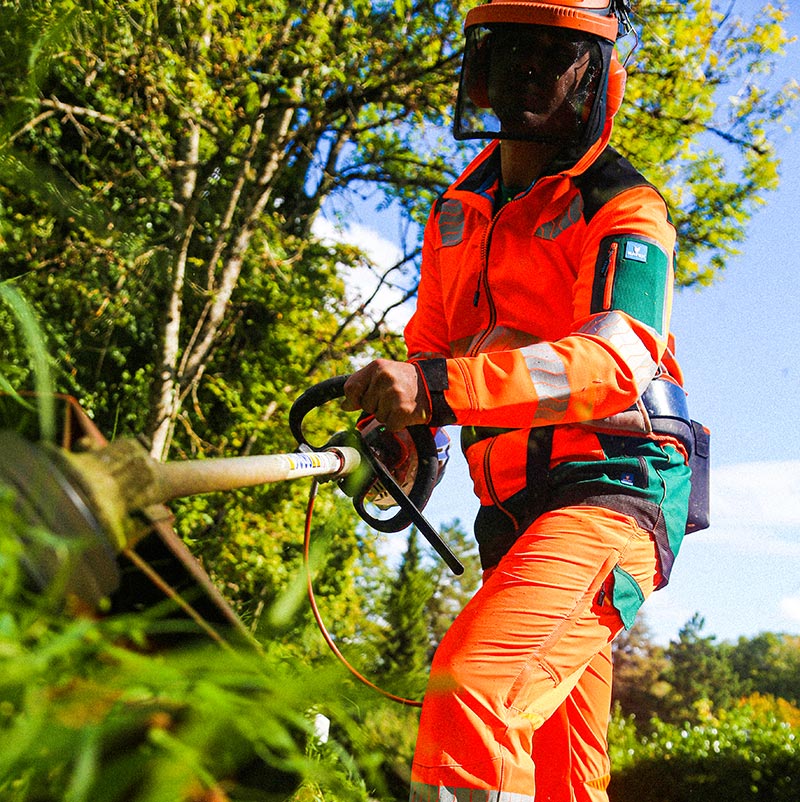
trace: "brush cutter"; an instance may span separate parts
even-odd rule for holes
[[[415,426],[397,434],[388,432],[373,419],[365,418],[350,430],[339,432],[320,448],[309,444],[302,427],[308,412],[342,396],[346,376],[332,378],[306,390],[293,404],[288,421],[299,448],[295,453],[180,461],[160,463],[152,459],[136,439],[122,439],[73,451],[43,442],[33,443],[11,430],[0,431],[0,484],[10,486],[16,497],[16,507],[25,526],[23,563],[36,588],[76,599],[93,608],[115,591],[121,581],[117,556],[127,552],[153,528],[153,524],[171,517],[163,504],[176,498],[309,477],[338,482],[363,520],[375,530],[394,533],[414,524],[456,575],[464,569],[422,513],[440,475],[440,464],[444,459],[428,426]],[[399,509],[388,518],[371,514],[366,507],[372,501],[379,507],[395,506]]]

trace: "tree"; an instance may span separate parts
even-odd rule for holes
[[[459,59],[466,2],[343,0],[243,4],[225,0],[99,0],[79,5],[70,0],[12,0],[3,7],[0,77],[0,271],[28,297],[45,329],[54,360],[56,389],[76,394],[108,436],[144,435],[157,458],[282,451],[295,447],[284,423],[291,400],[310,382],[350,370],[355,360],[379,353],[403,356],[382,301],[349,303],[348,282],[360,268],[375,270],[380,285],[395,284],[401,298],[413,293],[419,258],[418,231],[434,198],[474,150],[445,145]],[[617,121],[615,143],[665,189],[682,239],[678,278],[683,285],[708,281],[723,265],[753,209],[776,180],[777,158],[770,140],[796,104],[796,87],[771,87],[769,72],[787,44],[784,5],[770,7],[748,24],[717,10],[711,0],[688,0],[677,15],[672,3],[640,0],[635,20],[641,44],[629,59],[629,102]],[[297,573],[304,489],[282,485],[242,495],[217,495],[176,505],[181,532],[240,608],[256,620],[261,603]],[[394,203],[411,232],[394,264],[379,268],[352,246],[320,240],[314,225],[323,209],[347,219],[367,194],[379,208]],[[361,546],[354,516],[325,501],[315,517],[334,550],[331,566],[352,566]],[[1,356],[20,389],[35,384],[18,346],[12,341]],[[330,589],[354,589],[353,574],[331,570]],[[314,431],[340,428],[331,412]],[[353,623],[353,615],[335,616],[343,627]],[[345,606],[358,597],[344,592]]]
[[[380,309],[347,308],[343,275],[365,263],[352,246],[322,243],[309,233],[321,206],[331,195],[384,182],[400,195],[421,195],[444,180],[442,160],[420,161],[413,153],[421,121],[437,122],[451,92],[459,14],[457,5],[434,14],[430,1],[411,5],[359,2],[273,3],[256,7],[215,0],[196,3],[99,1],[79,7],[67,0],[32,3],[22,0],[4,7],[6,59],[0,69],[2,132],[0,227],[3,278],[12,278],[37,309],[54,353],[58,389],[76,394],[107,435],[145,435],[156,458],[283,451],[295,448],[285,424],[289,403],[309,382],[348,370],[347,358],[361,351],[393,346]],[[297,572],[304,489],[280,486],[239,494],[217,495],[175,504],[181,531],[242,613],[252,617]],[[328,564],[345,564],[360,552],[353,512],[347,520],[326,501],[317,505],[316,527],[347,535],[328,539],[335,551]],[[357,572],[331,572],[323,582],[341,589]],[[392,281],[409,257],[404,254],[381,281]],[[356,617],[345,614],[334,616],[344,627]],[[16,369],[21,387],[28,376]]]
[[[771,138],[779,123],[796,110],[800,87],[796,80],[776,89],[771,78],[776,63],[791,43],[782,25],[790,12],[787,3],[768,4],[751,22],[736,16],[736,1],[688,0],[677,5],[659,0],[641,0],[635,4],[638,40],[627,64],[629,78],[625,103],[618,117],[616,140],[622,153],[629,156],[666,195],[678,231],[679,251],[676,276],[679,285],[708,285],[717,277],[743,237],[753,210],[763,203],[766,192],[777,188],[779,161]]]
[[[794,802],[800,792],[800,752],[797,747],[798,729],[789,724],[772,708],[761,705],[739,704],[723,710],[707,712],[691,725],[655,721],[652,732],[637,738],[630,725],[614,720],[611,730],[612,779],[608,794],[612,802],[635,800],[639,802],[682,802],[686,800],[768,800],[772,802]]]
[[[397,571],[382,571],[383,586],[372,609],[380,630],[375,640],[376,653],[370,677],[387,697],[393,694],[394,700],[375,695],[374,703],[362,711],[358,733],[350,733],[348,747],[354,755],[371,755],[370,769],[380,776],[378,797],[382,799],[397,799],[407,796],[410,779],[410,770],[418,724],[416,704],[421,700],[426,686],[429,664],[429,648],[428,623],[425,613],[433,588],[431,573],[423,564],[417,528],[413,527],[408,532],[405,551]],[[405,700],[405,704],[398,704],[398,699]]]
[[[384,183],[401,196],[424,193],[443,181],[443,162],[413,155],[421,123],[441,121],[452,90],[460,5],[352,2],[274,3],[259,8],[215,0],[189,4],[100,1],[80,10],[67,0],[40,3],[16,2],[6,14],[12,40],[35,63],[33,74],[18,56],[4,69],[6,142],[11,187],[4,197],[6,221],[17,219],[14,248],[6,250],[4,274],[16,277],[44,312],[65,368],[62,381],[88,399],[97,415],[135,426],[151,437],[154,457],[168,455],[178,426],[201,444],[207,423],[197,411],[229,390],[232,369],[272,348],[268,365],[280,365],[280,375],[265,383],[275,397],[305,383],[325,361],[355,351],[380,330],[381,319],[349,325],[336,264],[358,262],[356,251],[316,243],[309,233],[321,206],[329,196],[356,184]],[[274,414],[275,405],[261,401],[263,415]],[[123,397],[134,390],[135,405]]]
[[[481,584],[481,570],[475,541],[463,528],[460,521],[457,519],[442,528],[441,537],[458,557],[465,570],[460,576],[453,575],[450,570],[441,560],[437,559],[431,568],[435,589],[427,604],[428,634],[430,644],[428,652],[432,655],[453,620],[463,608]]]
[[[382,649],[379,676],[399,689],[400,693],[420,699],[426,685],[429,663],[429,645],[428,622],[425,611],[434,588],[432,577],[422,564],[417,529],[413,526],[409,531],[406,550],[402,558],[396,580],[389,592],[385,610],[386,632]]]
[[[0,225],[4,276],[15,276],[45,319],[62,370],[58,383],[81,396],[105,431],[115,427],[147,434],[159,459],[177,448],[202,450],[247,436],[221,433],[204,409],[242,403],[254,412],[247,426],[274,434],[266,423],[285,409],[285,396],[382,337],[391,346],[384,309],[346,308],[341,277],[364,258],[352,249],[319,243],[311,234],[320,209],[335,200],[345,215],[364,192],[397,202],[406,220],[422,222],[433,198],[472,150],[455,151],[437,138],[450,118],[465,2],[321,0],[310,5],[277,2],[264,7],[217,0],[187,3],[102,0],[79,8],[69,0],[15,0],[4,7],[4,60],[0,69],[3,157]],[[635,17],[640,43],[629,60],[628,102],[619,117],[615,142],[665,190],[681,236],[680,284],[708,283],[742,236],[750,213],[777,180],[777,158],[769,138],[795,104],[797,87],[769,88],[769,71],[786,46],[785,5],[770,7],[748,25],[706,0],[683,3],[680,14],[662,0],[640,0]],[[402,257],[378,277],[412,294],[418,250],[413,237]],[[236,373],[249,362],[254,372],[240,381]]]
[[[732,668],[752,692],[778,697],[796,705],[800,702],[800,637],[770,633],[762,633],[750,639],[742,637],[730,648],[729,658]]]
[[[725,645],[716,645],[714,636],[701,636],[705,622],[701,614],[696,614],[680,629],[678,640],[670,642],[664,653],[668,663],[662,675],[671,687],[665,699],[663,720],[677,724],[687,721],[692,723],[708,709],[723,709],[731,707],[746,693],[746,689],[730,663]]]
[[[667,666],[663,648],[652,643],[644,615],[640,613],[630,630],[623,630],[612,644],[614,670],[613,699],[619,706],[623,715],[633,717],[639,730],[647,727],[652,717],[658,714],[662,699],[668,687],[661,677]]]

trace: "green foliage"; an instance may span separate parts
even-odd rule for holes
[[[405,802],[410,784],[411,767],[419,722],[419,712],[415,707],[402,706],[390,701],[382,700],[376,696],[362,712],[357,727],[353,728],[348,746],[351,754],[358,756],[358,762],[369,775],[374,778],[375,785],[372,796],[381,802]]]
[[[442,159],[421,159],[412,153],[423,120],[440,122],[452,91],[461,9],[423,2],[397,16],[394,7],[370,3],[236,5],[225,0],[196,3],[42,2],[7,3],[2,16],[15,52],[0,67],[0,272],[22,291],[36,311],[53,357],[56,389],[76,395],[105,435],[149,437],[153,456],[188,458],[294,450],[285,422],[292,399],[315,380],[350,371],[350,359],[398,346],[379,309],[371,320],[350,307],[343,277],[369,261],[354,247],[319,241],[310,230],[324,202],[333,197],[358,199],[354,187],[391,186],[416,205],[445,182]],[[182,533],[241,614],[257,629],[262,609],[297,575],[305,488],[280,487],[183,501],[175,505]],[[342,627],[358,618],[356,555],[373,547],[358,534],[355,513],[326,493],[315,514],[315,530],[330,541],[328,592],[321,594]],[[7,350],[7,380],[18,387],[29,381],[20,347]],[[330,435],[340,427],[330,417],[319,426]]]
[[[727,651],[727,657],[733,669],[751,691],[780,698],[796,705],[800,703],[800,637],[768,633],[763,633],[751,639],[741,638]]]
[[[299,785],[327,789],[331,799],[365,799],[364,785],[352,763],[334,743],[314,745],[312,708],[323,709],[343,733],[353,722],[339,700],[340,691],[334,673],[300,662],[275,643],[267,649],[221,645],[200,637],[189,621],[160,618],[158,613],[108,616],[100,620],[72,615],[24,589],[19,537],[26,525],[13,513],[10,494],[4,490],[0,493],[0,697],[0,795],[5,801],[154,800],[286,800]]]
[[[786,3],[766,4],[753,21],[736,16],[735,5],[707,0],[688,0],[677,5],[656,0],[640,0],[635,5],[639,42],[626,64],[629,77],[625,102],[617,120],[616,137],[621,150],[663,191],[672,209],[680,247],[676,278],[681,285],[710,285],[743,239],[750,216],[764,202],[765,194],[778,186],[778,160],[772,138],[780,123],[796,112],[800,86],[795,79],[780,87],[773,78],[776,64],[794,44],[782,26],[790,12]]]
[[[385,643],[381,653],[380,676],[400,693],[420,700],[426,684],[429,661],[428,644],[428,625],[425,610],[434,588],[430,573],[422,567],[417,530],[412,527],[408,537],[406,551],[402,559],[397,577],[389,591],[385,609],[386,627]]]
[[[743,703],[714,713],[707,709],[695,724],[673,724],[653,720],[651,733],[639,738],[631,721],[616,713],[610,731],[612,778],[609,794],[612,801],[635,800],[639,802],[702,802],[721,799],[737,802],[754,799],[775,802],[793,802],[800,793],[800,730],[786,721],[777,708]]]
[[[457,519],[442,528],[441,537],[458,557],[464,567],[464,573],[459,576],[453,575],[450,570],[441,560],[436,560],[430,568],[434,585],[434,591],[427,604],[429,651],[431,655],[456,616],[480,586],[482,579],[482,572],[475,539],[462,526],[460,521]]]
[[[667,720],[675,724],[684,720],[694,721],[698,704],[708,703],[715,708],[728,708],[744,695],[746,687],[727,658],[726,648],[717,646],[714,637],[700,635],[705,620],[697,613],[681,630],[677,641],[673,641],[666,650],[667,665],[662,675],[670,685],[670,692],[661,715]]]
[[[358,352],[382,328],[347,319],[338,263],[353,264],[354,250],[320,243],[309,236],[312,223],[325,200],[356,183],[398,184],[415,199],[442,181],[442,161],[409,159],[415,126],[440,114],[452,89],[453,43],[459,33],[457,4],[445,14],[432,3],[419,4],[400,17],[376,4],[346,2],[307,7],[283,2],[259,8],[212,0],[193,4],[100,2],[79,9],[64,0],[37,4],[38,29],[27,24],[29,2],[10,3],[5,16],[24,56],[0,66],[4,94],[0,104],[9,129],[5,142],[6,188],[0,195],[5,229],[4,274],[16,275],[41,312],[62,368],[58,383],[79,395],[105,430],[112,419],[128,431],[152,433],[154,455],[165,456],[176,436],[184,449],[188,436],[212,442],[224,433],[196,412],[208,399],[207,379],[218,376],[229,384],[242,364],[252,364],[287,392],[340,368],[342,356]]]
[[[644,614],[640,614],[631,628],[620,633],[613,643],[614,680],[612,690],[614,703],[640,727],[645,727],[652,716],[664,713],[664,700],[672,688],[662,677],[669,664],[663,648],[652,643]]]
[[[471,149],[454,150],[447,131],[459,60],[465,3],[382,3],[348,0],[324,4],[236,4],[223,0],[192,3],[47,0],[17,0],[4,4],[0,94],[0,269],[35,309],[52,356],[55,389],[76,395],[106,436],[144,435],[158,459],[275,452],[294,448],[284,423],[291,400],[311,382],[350,370],[354,361],[379,353],[403,354],[383,309],[351,303],[346,280],[366,268],[412,292],[420,252],[415,237],[435,195],[448,183]],[[706,0],[685,3],[679,16],[657,0],[642,0],[637,9],[642,44],[631,59],[628,103],[616,126],[619,145],[668,192],[682,238],[680,282],[706,281],[722,263],[764,190],[774,185],[776,160],[769,137],[794,107],[793,90],[770,88],[770,69],[788,44],[781,25],[785,11],[776,7],[751,25],[719,17]],[[249,623],[258,626],[259,611],[297,574],[303,489],[282,487],[233,496],[186,500],[175,506],[182,533]],[[365,195],[383,209],[392,202],[412,234],[395,266],[378,267],[354,247],[319,240],[313,225],[322,211],[347,219]],[[335,566],[351,566],[363,543],[353,512],[325,501],[314,522],[331,540]],[[13,337],[3,345],[1,374],[16,388],[34,386],[23,344]],[[729,120],[725,92],[738,98]],[[0,333],[10,327],[0,312]]]
[[[621,635],[614,643],[615,678],[614,698],[624,715],[632,718],[641,733],[653,717],[676,725],[687,721],[695,723],[707,708],[727,709],[752,695],[779,699],[783,705],[796,705],[800,694],[800,641],[799,637],[772,633],[763,633],[751,638],[740,637],[736,643],[716,642],[716,637],[703,635],[704,619],[696,613],[680,631],[677,638],[666,647],[652,644],[643,616],[630,631]]]
[[[308,385],[377,353],[403,354],[384,310],[351,304],[347,284],[364,267],[412,292],[419,255],[417,234],[434,196],[449,182],[471,150],[453,151],[447,134],[466,3],[343,1],[325,4],[201,2],[10,0],[0,16],[0,371],[4,389],[40,390],[50,369],[57,390],[76,394],[107,436],[144,434],[159,459],[274,452],[294,449],[285,421],[291,400]],[[133,776],[191,793],[253,799],[252,784],[280,768],[305,780],[297,802],[364,799],[368,789],[400,799],[415,736],[415,711],[360,700],[349,684],[346,693],[361,709],[340,711],[341,688],[321,669],[324,647],[303,601],[302,530],[307,485],[284,485],[183,500],[173,505],[178,530],[264,648],[243,654],[211,647],[151,653],[151,638],[166,626],[157,618],[72,619],[19,592],[16,535],[0,548],[0,694],[0,734],[18,747],[0,753],[0,790],[4,799],[116,799]],[[637,8],[641,44],[629,61],[628,101],[616,124],[615,143],[666,192],[682,241],[677,280],[685,285],[710,283],[743,238],[750,215],[778,180],[773,136],[797,106],[797,85],[775,86],[771,71],[786,49],[785,4],[770,6],[747,24],[701,0],[675,4],[641,0]],[[790,787],[780,777],[789,738],[754,696],[749,709],[735,707],[743,694],[775,694],[775,717],[797,696],[797,639],[768,636],[730,646],[702,636],[696,619],[667,650],[621,643],[623,710],[636,713],[639,736],[626,723],[623,736],[647,772],[656,768],[656,741],[665,765],[684,769],[674,783],[725,798],[746,798],[719,773],[708,707],[730,732],[722,742],[732,777],[747,778],[765,799]],[[334,488],[323,487],[315,510],[311,567],[320,606],[337,639],[360,666],[397,674],[410,663],[417,683],[427,654],[480,581],[473,562],[459,581],[421,564],[412,548],[396,585],[374,539]],[[346,223],[365,195],[397,208],[412,234],[396,265],[381,268],[352,246],[319,241],[313,224],[322,211]],[[355,755],[309,741],[308,698],[334,717],[337,736]],[[309,424],[319,443],[346,424],[329,408]],[[746,720],[767,734],[748,757],[743,746]],[[662,718],[657,738],[639,744],[649,710]],[[0,504],[0,533],[14,533],[20,522]],[[635,766],[620,758],[621,782],[638,783]],[[444,536],[468,557],[463,535],[456,526]],[[35,413],[14,400],[18,421]],[[158,798],[146,782],[135,798]],[[434,591],[417,618],[418,595]],[[685,729],[688,748],[673,760]],[[770,770],[756,778],[756,758]]]
[[[10,283],[0,282],[0,299],[13,314],[17,324],[8,326],[8,335],[13,336],[18,328],[22,342],[26,344],[29,355],[30,373],[33,377],[33,385],[36,390],[36,403],[38,410],[39,427],[42,439],[53,441],[55,429],[54,405],[52,397],[53,389],[48,353],[35,317],[26,301]],[[20,386],[18,373],[14,380],[3,375],[3,367],[8,363],[8,369],[13,370],[13,364],[3,359],[0,363],[0,391],[15,396],[17,401],[24,403],[17,394],[16,387]],[[0,323],[4,316],[0,309]]]

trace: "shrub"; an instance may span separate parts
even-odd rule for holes
[[[737,802],[748,800],[763,802],[796,802],[800,797],[800,730],[785,719],[785,709],[779,704],[765,704],[762,696],[755,705],[745,701],[732,709],[715,711],[698,709],[698,723],[681,727],[653,719],[649,735],[637,738],[632,720],[622,718],[617,710],[610,732],[613,771],[609,797],[614,802]]]
[[[328,672],[302,664],[278,643],[263,647],[231,646],[203,638],[186,639],[188,622],[160,617],[155,611],[98,618],[70,614],[25,589],[19,565],[21,522],[12,511],[11,494],[0,487],[0,744],[0,798],[6,802],[217,802],[228,800],[288,800],[300,786],[299,799],[315,799],[308,789],[325,789],[324,800],[366,800],[366,789],[348,756],[333,743],[314,742],[312,705],[323,709],[343,733],[353,722],[339,700],[342,692]],[[171,638],[181,646],[165,648]]]

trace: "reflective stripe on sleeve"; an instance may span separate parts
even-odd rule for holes
[[[611,311],[595,316],[580,328],[579,332],[607,340],[626,363],[630,369],[639,394],[643,392],[656,373],[657,365],[645,345],[632,328],[624,316],[615,311]]]
[[[523,356],[538,399],[536,414],[540,420],[555,423],[562,420],[567,411],[570,398],[570,387],[564,363],[550,343],[543,342],[521,348],[520,352]]]

